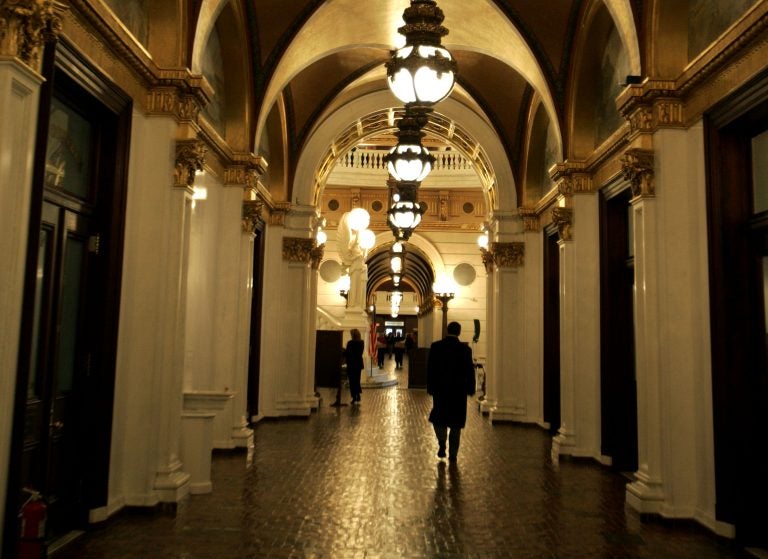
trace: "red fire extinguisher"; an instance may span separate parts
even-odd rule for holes
[[[40,559],[46,557],[45,548],[45,528],[47,511],[47,507],[39,492],[26,488],[23,490],[31,495],[22,506],[19,515],[21,527],[20,532],[20,538],[18,544],[18,559]]]

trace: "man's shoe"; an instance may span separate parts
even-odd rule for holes
[[[444,447],[440,447],[438,451],[437,456],[440,458],[445,458],[446,456],[445,448]]]

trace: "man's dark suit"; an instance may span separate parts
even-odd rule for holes
[[[460,433],[466,422],[467,396],[475,393],[475,375],[471,349],[454,335],[449,335],[442,340],[433,343],[430,349],[427,366],[427,391],[433,398],[433,407],[428,420],[433,423],[440,447],[439,456],[445,456],[446,428],[451,428],[451,458],[455,459],[458,452]]]

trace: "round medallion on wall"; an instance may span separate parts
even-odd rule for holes
[[[476,272],[474,267],[467,263],[461,263],[453,270],[453,277],[457,284],[461,286],[468,286],[472,284],[476,277]]]
[[[319,267],[319,273],[322,279],[327,282],[330,283],[336,282],[341,276],[342,266],[338,261],[332,260],[325,260]]]
[[[463,210],[465,214],[471,214],[473,213],[475,209],[474,204],[470,202],[467,202],[463,204]]]
[[[329,210],[334,211],[338,209],[340,205],[338,200],[334,199],[333,199],[328,202],[328,206]]]
[[[382,202],[378,200],[372,202],[371,207],[375,212],[379,212],[382,210],[383,206]]]

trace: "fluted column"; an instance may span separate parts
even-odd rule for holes
[[[0,396],[0,497],[0,503],[6,503],[9,456],[17,370],[17,363],[29,221],[35,135],[38,112],[39,94],[42,78],[39,74],[39,57],[46,31],[56,31],[60,23],[56,8],[52,2],[28,1],[24,2],[0,2],[0,114],[2,118],[0,129],[0,251],[3,261],[0,271]],[[5,506],[0,506],[0,526],[4,525]]]
[[[526,264],[523,268],[524,300],[522,319],[525,325],[522,356],[523,362],[522,369],[525,376],[525,388],[526,416],[525,421],[543,425],[543,327],[544,311],[543,304],[544,274],[543,270],[544,260],[544,237],[540,230],[539,220],[534,211],[520,207],[519,211],[523,222]]]

